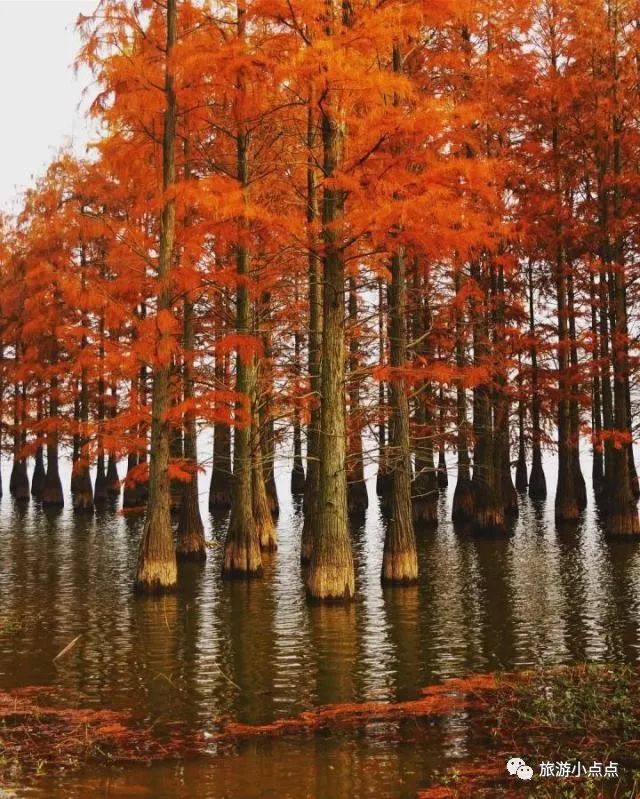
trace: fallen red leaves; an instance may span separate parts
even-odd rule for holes
[[[48,768],[69,768],[97,760],[112,762],[147,762],[174,756],[196,750],[195,738],[180,730],[161,738],[137,723],[129,712],[81,707],[79,697],[57,691],[52,688],[31,686],[10,691],[0,691],[0,751],[2,769],[21,773]]]
[[[223,751],[242,740],[261,737],[271,738],[368,729],[377,722],[376,735],[393,740],[403,719],[430,721],[464,713],[466,717],[468,756],[452,762],[449,772],[438,776],[418,794],[418,799],[473,799],[528,796],[533,785],[509,778],[505,766],[508,758],[520,753],[532,766],[546,760],[583,756],[602,760],[606,750],[631,776],[640,765],[635,753],[640,734],[640,708],[636,699],[640,692],[640,673],[628,667],[575,666],[514,674],[482,674],[449,680],[423,689],[418,699],[400,702],[345,703],[320,707],[262,725],[250,725],[222,719],[203,736],[177,723],[161,734],[140,724],[130,712],[82,707],[82,698],[48,688],[34,687],[0,692],[0,770],[19,767],[20,772],[37,771],[45,767],[70,769],[91,762],[125,763],[146,762]],[[617,783],[608,782],[603,793],[580,793],[581,788],[576,781],[573,796],[608,796]],[[547,788],[533,778],[538,788]]]

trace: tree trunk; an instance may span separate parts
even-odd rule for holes
[[[414,415],[414,436],[415,474],[412,487],[412,517],[415,524],[428,527],[436,527],[438,523],[438,492],[437,473],[434,464],[432,410],[432,386],[428,383],[418,384]],[[432,346],[428,332],[431,326],[430,289],[428,281],[421,281],[417,262],[414,266],[414,278],[415,302],[413,324],[413,339],[421,342],[416,348],[416,353],[426,358],[432,358]]]
[[[268,507],[274,520],[279,516],[280,509],[275,476],[275,424],[273,416],[269,411],[269,407],[273,393],[272,346],[269,313],[270,294],[264,293],[261,298],[260,309],[260,316],[257,320],[258,326],[263,325],[263,332],[261,337],[263,342],[264,358],[261,363],[265,379],[256,384],[256,392],[262,383],[263,390],[255,395],[258,411],[262,470]],[[256,335],[260,332],[256,328]]]
[[[216,422],[214,426],[213,458],[211,478],[209,492],[209,509],[213,510],[230,508],[231,504],[232,482],[231,438],[231,430],[229,424],[222,422]],[[216,385],[229,389],[229,357],[226,353],[216,352],[214,371]],[[226,309],[225,295],[221,295],[220,307],[217,311],[214,323],[217,340],[221,339],[225,332],[224,314]]]
[[[360,386],[361,378],[358,372],[360,364],[360,345],[357,333],[358,315],[357,288],[355,277],[349,277],[348,282],[349,289],[348,296],[349,330],[349,397],[347,467],[348,511],[350,515],[363,515],[368,506],[368,495],[364,475],[363,451],[361,430],[362,426],[360,402]]]
[[[116,498],[120,496],[121,488],[121,484],[117,466],[117,459],[115,451],[109,451],[106,476],[107,495],[112,498]],[[110,416],[113,421],[116,418],[118,409],[118,395],[116,386],[112,384],[111,391]]]
[[[376,492],[380,499],[380,508],[386,511],[390,509],[391,474],[389,470],[387,446],[386,405],[386,393],[384,381],[380,379],[378,389],[378,469],[376,481]],[[378,282],[378,354],[380,368],[385,365],[385,318],[384,281],[379,277]]]
[[[165,354],[168,334],[159,329],[157,336],[157,351],[153,371],[151,436],[151,448],[149,470],[149,496],[138,560],[135,584],[136,591],[147,593],[175,590],[177,581],[177,569],[170,514],[169,468],[170,427],[166,417],[170,406],[169,386],[170,361]],[[175,133],[177,112],[173,73],[172,56],[177,36],[177,0],[167,0],[167,40],[165,74],[165,89],[166,105],[162,143],[163,159],[162,177],[164,197],[161,218],[158,269],[158,283],[157,312],[172,312],[172,292],[170,284],[175,236],[175,199],[167,195],[175,183]]]
[[[42,495],[42,503],[44,507],[64,507],[64,500],[62,486],[59,474],[58,453],[58,434],[57,429],[53,428],[47,432],[47,466]],[[52,377],[50,383],[49,408],[49,419],[57,422],[58,410],[58,381],[56,377]]]
[[[80,435],[78,445],[77,459],[72,466],[75,474],[75,483],[72,495],[73,508],[74,512],[94,512],[94,499],[88,459],[86,451],[89,443],[88,429],[89,419],[89,391],[87,370],[83,368],[80,381],[79,414],[79,429]],[[86,348],[88,342],[83,335],[82,348]],[[86,328],[88,322],[84,319],[83,324]]]
[[[592,404],[592,486],[596,503],[600,504],[604,489],[604,462],[602,438],[602,419],[600,374],[598,365],[599,357],[599,334],[596,285],[594,273],[590,272],[590,281],[591,328],[592,344],[591,390]]]
[[[522,492],[526,491],[528,484],[525,439],[525,403],[521,393],[518,402],[518,454],[516,468],[515,485],[517,492]],[[521,377],[519,377],[520,387],[522,382]]]
[[[122,508],[128,508],[137,507],[137,485],[132,478],[132,473],[138,462],[138,458],[137,453],[129,452],[127,459],[127,472],[124,483]]]
[[[495,469],[501,473],[502,477],[501,491],[505,514],[510,517],[517,517],[519,513],[517,492],[512,480],[511,469],[510,426],[510,397],[507,386],[507,367],[500,361],[496,377],[493,403],[494,409],[494,434],[496,438],[494,445],[494,459]],[[494,299],[493,348],[495,353],[499,353],[506,340],[504,328],[505,320],[505,282],[503,266],[493,267],[492,284]],[[505,359],[510,353],[502,353]]]
[[[586,483],[583,476],[580,463],[580,412],[579,401],[576,395],[576,387],[575,383],[579,370],[579,364],[577,348],[577,340],[575,318],[575,308],[572,267],[570,263],[567,272],[567,298],[569,333],[571,371],[574,376],[571,381],[570,415],[571,419],[571,444],[573,448],[573,462],[576,498],[580,510],[584,510],[587,505],[587,498]]]
[[[464,335],[465,322],[463,311],[459,306],[458,297],[461,287],[461,275],[457,266],[454,275],[454,286],[456,294],[455,329],[456,340],[455,345],[456,367],[460,375],[456,382],[457,456],[458,472],[452,507],[452,521],[460,523],[465,523],[472,520],[474,512],[474,498],[471,480],[468,435],[467,404],[466,392],[461,374],[466,366]]]
[[[441,385],[439,392],[439,445],[438,468],[437,476],[439,489],[444,490],[448,487],[448,477],[445,454],[445,400],[444,391]]]
[[[317,600],[349,600],[355,596],[355,574],[348,527],[346,465],[345,382],[345,266],[338,236],[344,208],[344,197],[341,189],[325,184],[323,191],[322,231],[324,243],[323,268],[323,328],[321,358],[321,413],[319,477],[319,494],[316,508],[317,522],[314,531],[311,557],[307,579],[307,590],[310,597]],[[322,135],[324,176],[330,180],[339,168],[344,144],[344,127],[329,88],[327,88],[322,105]]]
[[[391,375],[390,386],[391,408],[390,450],[391,466],[391,516],[388,522],[384,546],[382,570],[382,583],[409,583],[418,579],[418,565],[415,535],[412,520],[411,487],[411,461],[409,423],[409,408],[405,384],[401,374],[397,372]],[[392,370],[405,369],[407,358],[406,341],[405,290],[404,255],[399,251],[391,257],[391,283],[389,287],[389,319],[390,365]]]
[[[503,535],[507,530],[502,489],[504,477],[502,470],[502,443],[493,424],[507,425],[508,421],[504,413],[504,404],[497,403],[495,420],[493,414],[492,390],[488,383],[481,383],[474,388],[473,424],[475,441],[472,484],[474,493],[474,531],[480,534]],[[478,300],[473,300],[473,315],[474,363],[476,367],[486,366],[489,354],[489,334],[488,311]],[[476,281],[484,291],[484,296],[488,297],[488,280],[482,280],[481,266],[475,263],[472,267]],[[493,265],[489,265],[489,269],[493,270]]]
[[[552,147],[555,197],[558,204],[555,227],[555,258],[554,273],[557,303],[558,349],[558,386],[559,390],[558,411],[558,477],[555,504],[555,515],[557,521],[574,521],[579,518],[580,510],[578,498],[576,493],[577,485],[574,462],[575,448],[572,439],[571,397],[572,393],[571,380],[569,369],[570,347],[568,323],[569,310],[567,292],[567,266],[561,215],[563,196],[561,183],[559,125],[555,119],[552,131]],[[554,59],[553,66],[555,71],[556,65]]]
[[[231,429],[227,423],[216,423],[214,427],[214,440],[213,463],[209,494],[209,510],[230,508],[231,503],[232,466],[231,451]]]
[[[99,354],[98,405],[98,451],[96,467],[96,475],[94,493],[94,502],[97,507],[103,507],[107,502],[108,497],[107,490],[107,483],[105,463],[104,436],[104,428],[106,416],[106,406],[105,397],[106,393],[105,374],[105,325],[104,316],[101,315],[99,329]]]
[[[187,409],[184,413],[184,458],[191,474],[191,479],[183,483],[179,522],[177,528],[176,557],[180,560],[206,560],[206,551],[204,529],[199,506],[197,447],[197,435],[195,414],[188,404],[194,397],[194,387],[193,364],[195,342],[193,302],[186,296],[183,307],[183,393]]]
[[[256,408],[253,414],[253,421],[251,433],[252,493],[252,505],[253,515],[261,550],[268,551],[277,551],[277,533],[267,493],[265,477],[265,468],[262,453],[262,439],[259,414]]]
[[[24,385],[21,393],[20,385],[16,383],[14,387],[14,416],[13,439],[13,462],[10,480],[10,493],[16,501],[21,502],[29,501],[30,496],[30,489],[26,461],[22,454],[24,422],[25,422],[24,406]],[[16,356],[19,356],[19,347],[16,343]]]
[[[246,578],[261,575],[263,571],[259,535],[253,513],[251,434],[256,386],[256,374],[255,355],[252,351],[245,354],[238,349],[236,373],[236,391],[243,399],[242,406],[237,407],[234,431],[234,453],[231,516],[224,552],[223,577],[239,577]],[[238,227],[238,242],[236,246],[236,271],[237,277],[236,302],[236,330],[239,335],[248,336],[253,330],[252,310],[247,283],[250,276],[247,244],[247,221],[243,216]],[[248,136],[243,124],[239,122],[236,137],[237,179],[243,194],[245,204],[248,204],[249,173],[247,148]],[[246,21],[244,5],[237,3],[237,34],[239,42],[244,43]],[[244,75],[238,74],[238,90],[241,97],[245,94]]]
[[[301,562],[306,565],[310,562],[314,539],[314,532],[317,521],[320,481],[319,459],[320,455],[321,397],[321,385],[320,366],[321,360],[323,297],[321,267],[314,227],[318,214],[317,170],[315,166],[316,124],[313,97],[310,97],[307,115],[307,149],[308,153],[307,178],[307,213],[309,282],[308,286],[309,308],[308,353],[308,368],[310,379],[310,389],[312,395],[310,417],[307,433],[307,468],[303,504],[304,517],[301,538]]]
[[[301,332],[297,327],[294,333],[294,367],[295,389],[293,419],[293,463],[291,477],[291,491],[294,496],[300,495],[304,492],[305,476],[302,454],[302,439],[300,413],[298,402],[298,396],[301,374],[301,354],[303,337]],[[298,280],[296,276],[295,281],[295,294],[296,306],[298,303]]]
[[[621,147],[622,121],[614,114],[613,123],[614,140],[613,149],[613,165],[614,171],[613,204],[615,227],[614,242],[613,297],[614,323],[612,338],[612,363],[614,379],[614,412],[615,434],[620,437],[614,448],[612,493],[605,520],[606,531],[609,536],[637,536],[640,532],[640,520],[638,514],[637,501],[632,489],[632,475],[630,467],[629,449],[632,433],[629,413],[630,401],[627,394],[629,369],[628,352],[628,332],[626,304],[626,277],[624,239],[621,230],[623,222],[622,197],[622,158]],[[618,20],[617,8],[612,22],[617,30]]]
[[[42,496],[46,474],[44,462],[44,452],[42,444],[36,447],[34,469],[31,482],[31,495],[36,498],[41,498]],[[36,403],[37,424],[41,423],[43,416],[43,402],[41,394],[41,387],[39,385]],[[40,434],[38,428],[38,436]]]
[[[546,499],[547,494],[546,479],[542,465],[541,436],[541,412],[539,376],[535,332],[534,302],[533,287],[533,271],[531,258],[528,264],[529,317],[531,373],[532,417],[532,465],[529,480],[528,494],[531,499],[541,501]]]

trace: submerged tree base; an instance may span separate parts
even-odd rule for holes
[[[10,478],[10,493],[17,502],[23,502],[30,499],[30,489],[26,463],[23,461],[15,461],[12,470]]]
[[[265,520],[260,524],[259,537],[261,551],[274,552],[278,550],[277,535],[277,530],[275,525],[271,519]]]
[[[93,492],[90,490],[82,489],[84,490],[76,490],[72,496],[73,508],[74,512],[81,513],[93,513],[94,509]]]
[[[637,506],[635,500],[631,500],[624,504],[613,504],[606,515],[605,522],[605,530],[608,537],[628,537],[640,535],[640,523]]]
[[[43,506],[48,507],[56,507],[60,508],[64,506],[64,497],[61,482],[58,476],[51,476],[47,475],[44,484],[41,499]]]
[[[307,595],[310,600],[320,602],[348,602],[355,598],[355,580],[353,563],[350,559],[343,563],[323,563],[316,564],[312,558],[307,579]]]
[[[419,527],[434,528],[438,526],[438,510],[437,493],[430,497],[414,497],[412,500],[412,519],[415,525]]]
[[[175,558],[168,560],[154,560],[145,558],[139,562],[134,585],[134,592],[141,594],[158,594],[169,593],[175,591],[177,587],[177,568]]]
[[[348,489],[347,498],[349,515],[355,515],[362,514],[368,509],[368,494],[366,484],[363,480],[356,480],[348,484]]]
[[[474,486],[474,514],[471,524],[472,532],[477,535],[496,536],[506,536],[510,532],[507,522],[504,505],[496,500],[492,493],[488,492],[486,486]]]
[[[257,540],[248,545],[244,542],[233,539],[228,540],[225,546],[222,576],[226,579],[248,579],[262,576],[263,572],[263,568],[259,545]]]
[[[205,561],[207,556],[206,549],[203,538],[195,533],[187,535],[182,534],[176,546],[176,558],[180,561]]]
[[[418,579],[418,563],[416,549],[400,551],[385,550],[383,556],[382,573],[381,580],[383,585],[405,585],[415,583]]]
[[[547,493],[546,478],[541,463],[534,461],[529,478],[528,494],[530,499],[542,501],[546,499]]]
[[[466,478],[458,478],[454,494],[452,509],[452,519],[454,522],[465,523],[473,520],[475,505],[473,487],[470,479]]]

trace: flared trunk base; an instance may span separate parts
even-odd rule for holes
[[[473,532],[479,535],[494,536],[504,536],[508,534],[508,529],[503,507],[488,506],[481,508],[475,507],[473,523]]]
[[[108,466],[106,476],[106,490],[109,496],[113,497],[117,497],[120,495],[121,487],[120,479],[115,461],[110,460]]]
[[[37,498],[41,497],[44,489],[45,475],[46,475],[43,463],[37,460],[32,477],[31,486],[31,495]]]
[[[146,504],[148,497],[148,493],[144,487],[135,486],[130,488],[125,486],[123,493],[123,500],[122,504],[123,508],[136,508],[143,510]]]
[[[412,519],[415,525],[422,527],[437,527],[438,523],[438,507],[436,498],[433,499],[421,497],[417,497],[412,500]]]
[[[636,501],[633,499],[627,502],[619,504],[614,502],[614,506],[607,514],[605,520],[605,529],[607,537],[630,537],[640,535],[640,523]]]
[[[86,489],[82,490],[77,489],[73,496],[73,511],[79,513],[92,513],[94,510],[94,505],[92,492]]]
[[[531,500],[545,500],[547,496],[547,491],[546,480],[543,468],[540,463],[537,464],[533,462],[529,479],[528,494]]]
[[[134,592],[141,594],[159,594],[172,592],[176,590],[177,584],[177,571],[176,562],[174,558],[166,560],[153,560],[142,557],[139,561],[134,586]]]
[[[576,501],[580,511],[584,510],[587,506],[587,493],[586,484],[582,472],[578,467],[575,477],[575,485]]]
[[[24,502],[29,500],[30,496],[30,491],[29,480],[25,461],[14,463],[10,480],[10,493],[17,502]]]
[[[94,493],[94,503],[98,506],[106,504],[108,499],[107,482],[104,470],[97,470]]]
[[[202,538],[196,534],[193,533],[189,535],[181,535],[176,546],[176,558],[180,561],[205,561],[207,556],[206,547]]]
[[[508,517],[517,518],[519,514],[518,498],[516,489],[512,481],[510,471],[505,474],[503,478],[502,493],[504,504],[505,513]]]
[[[249,547],[245,544],[234,541],[228,541],[225,546],[222,577],[226,579],[248,579],[262,576],[263,572],[262,560],[260,554],[260,550],[257,543],[253,546]]]
[[[258,535],[260,543],[260,550],[271,552],[277,551],[278,547],[277,538],[277,530],[272,518],[264,519],[261,520],[258,525]]]
[[[337,563],[316,563],[312,558],[307,579],[307,595],[312,601],[327,602],[349,602],[355,597],[355,582],[353,562]]]
[[[528,484],[528,479],[526,462],[523,457],[519,457],[517,462],[515,476],[515,487],[518,492],[522,492],[526,491]]]
[[[415,583],[418,579],[418,563],[416,550],[394,551],[385,549],[383,556],[382,571],[381,580],[383,585],[398,585]]]
[[[559,522],[572,522],[577,521],[580,517],[580,509],[575,497],[568,496],[563,492],[558,491],[555,503],[555,519]]]
[[[204,536],[204,529],[199,509],[198,500],[197,486],[193,487],[189,484],[185,484],[183,500],[181,504],[181,514],[177,532],[176,555],[177,560],[193,560],[202,561],[206,560],[206,546]]]
[[[50,507],[64,507],[64,497],[61,482],[58,475],[46,475],[41,497],[43,506]]]
[[[457,481],[453,499],[452,512],[452,521],[462,523],[470,522],[474,517],[475,504],[472,484],[470,478],[459,478]]]

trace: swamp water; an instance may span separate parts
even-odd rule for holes
[[[369,482],[370,509],[352,534],[357,567],[358,601],[349,607],[308,607],[297,553],[302,516],[289,495],[287,463],[279,474],[279,551],[265,558],[264,579],[247,583],[221,581],[220,571],[226,516],[212,517],[206,508],[208,477],[201,477],[202,511],[210,546],[206,565],[181,566],[179,593],[159,600],[134,597],[131,591],[141,520],[106,511],[89,518],[74,516],[69,505],[58,514],[44,513],[35,502],[20,510],[6,494],[0,504],[0,689],[48,684],[82,694],[88,706],[133,710],[148,726],[180,721],[206,733],[223,717],[247,723],[263,723],[323,704],[416,698],[422,686],[467,673],[586,661],[638,661],[640,641],[640,542],[605,542],[591,501],[578,528],[557,530],[553,520],[554,461],[545,462],[550,498],[538,507],[521,497],[520,516],[510,540],[478,540],[455,533],[449,519],[455,476],[442,500],[439,530],[418,533],[421,581],[415,588],[382,589],[380,582],[383,530],[373,483]],[[252,799],[265,796],[283,799],[409,799],[469,746],[464,713],[418,729],[375,724],[354,732],[244,741],[228,752],[148,766],[89,769],[74,774],[39,777],[25,786],[17,778],[0,796],[72,799],[90,797],[150,797],[154,799]],[[78,643],[55,663],[53,658],[77,635]],[[3,485],[8,487],[8,464],[3,464]]]

